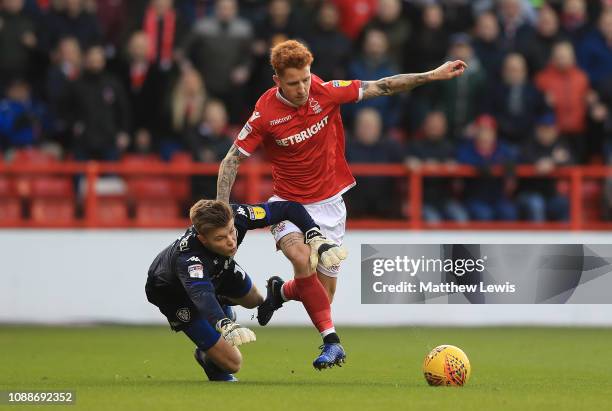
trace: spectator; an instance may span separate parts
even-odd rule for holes
[[[472,0],[441,0],[440,2],[444,9],[444,13],[446,17],[446,26],[451,33],[469,31],[474,25],[474,17]],[[427,0],[428,3],[432,1]]]
[[[300,38],[303,33],[302,24],[293,13],[290,0],[271,0],[268,4],[266,15],[258,23],[255,27],[255,40],[253,44],[253,53],[255,57],[255,65],[253,74],[251,91],[252,95],[257,96],[261,95],[269,88],[273,86],[272,76],[274,75],[272,68],[268,62],[269,54],[269,50],[275,45],[291,38]]]
[[[578,60],[581,68],[585,70],[589,77],[589,79],[594,88],[598,88],[602,81],[612,76],[612,9],[606,9],[599,18],[598,27],[585,36],[578,49]]]
[[[222,100],[229,111],[231,121],[237,123],[241,121],[245,103],[245,86],[250,76],[252,68],[251,53],[251,43],[253,35],[253,31],[249,22],[239,17],[237,0],[217,0],[215,4],[215,15],[201,19],[196,24],[186,47],[187,53],[193,63],[200,71],[207,85],[208,92],[213,96]]]
[[[107,54],[114,56],[117,50],[122,48],[122,37],[127,29],[128,19],[127,11],[128,7],[128,0],[95,0],[96,6],[96,15],[98,20],[103,41],[107,50]]]
[[[502,77],[502,82],[493,87],[488,108],[495,117],[499,126],[499,133],[506,141],[518,145],[522,145],[531,136],[536,118],[548,110],[543,96],[533,84],[528,80],[526,62],[523,56],[513,52],[507,56],[504,62]]]
[[[478,221],[490,221],[494,220],[507,221],[515,221],[518,215],[516,206],[511,199],[516,183],[513,177],[491,177],[491,166],[503,166],[507,168],[515,161],[516,155],[510,147],[498,138],[495,119],[488,115],[481,115],[476,121],[476,133],[475,138],[459,147],[457,154],[458,162],[476,167],[479,171],[479,177],[467,179],[464,194],[466,206],[471,219]]]
[[[196,161],[209,163],[221,161],[224,158],[232,144],[232,139],[228,132],[228,114],[222,102],[218,100],[211,99],[205,104],[201,121],[187,132],[186,137],[186,145],[189,151],[193,154]]]
[[[154,64],[162,71],[171,70],[174,60],[175,49],[182,44],[187,33],[187,28],[182,19],[173,6],[173,0],[150,0],[149,5],[145,10],[142,19],[141,29],[146,35],[148,39],[148,56],[149,63]]]
[[[30,87],[28,83],[21,79],[14,79],[9,84],[7,88],[6,98],[0,101],[0,147],[6,149],[27,147],[38,145],[45,135],[49,128],[49,117],[45,106],[32,97]]]
[[[355,121],[354,138],[348,142],[346,152],[347,161],[354,163],[398,163],[402,161],[401,154],[402,150],[394,143],[383,136],[382,118],[377,110],[370,108],[364,108],[357,113]],[[351,214],[360,217],[373,217],[388,218],[397,216],[398,205],[394,202],[398,199],[394,189],[394,181],[391,177],[378,176],[374,177],[357,177],[357,184],[361,186],[359,190],[352,190],[348,193],[347,201],[351,209]]]
[[[396,67],[401,67],[405,60],[405,52],[408,46],[412,30],[409,21],[401,15],[402,9],[402,5],[400,0],[379,0],[376,14],[364,28],[364,33],[371,29],[375,29],[385,32],[389,45],[389,55],[391,60]]]
[[[158,152],[156,147],[151,133],[148,129],[144,128],[136,129],[134,133],[133,143],[131,147],[131,153],[143,156],[144,157],[151,158],[154,156],[158,156]]]
[[[70,95],[70,112],[73,117],[74,153],[78,160],[96,159],[101,160],[117,160],[121,153],[126,150],[130,143],[130,138],[128,132],[130,128],[130,108],[126,94],[120,82],[105,71],[106,63],[104,49],[100,46],[93,46],[86,50],[83,75],[75,82]]]
[[[388,42],[386,36],[382,31],[375,29],[371,29],[365,32],[362,53],[349,64],[348,73],[349,78],[364,80],[377,80],[381,78],[397,74],[397,69],[392,63],[389,57],[388,50]],[[376,109],[382,117],[385,128],[395,126],[398,121],[397,104],[398,96],[387,96],[361,102],[354,105],[345,106],[345,111],[346,115],[349,120],[354,116],[356,111],[366,107],[370,107]]]
[[[161,129],[160,118],[163,114],[158,101],[164,101],[170,79],[170,74],[163,70],[150,59],[150,38],[145,32],[137,31],[131,35],[124,55],[118,70],[120,78],[127,93],[133,111],[132,126],[133,130],[141,128],[152,130]]]
[[[456,136],[462,135],[466,126],[473,121],[477,114],[481,109],[481,105],[485,96],[486,86],[486,74],[472,48],[470,37],[466,34],[460,33],[452,36],[449,54],[449,59],[453,60],[458,59],[466,62],[468,67],[463,75],[454,79],[436,84],[434,106],[437,106],[445,112],[449,125],[452,134]]]
[[[519,47],[519,52],[524,55],[527,60],[530,74],[536,73],[543,69],[549,61],[552,49],[555,44],[566,39],[566,37],[560,30],[559,19],[554,9],[548,6],[543,6],[539,12],[535,30],[523,38]]]
[[[64,148],[68,148],[71,140],[70,121],[70,112],[71,108],[68,103],[69,93],[75,81],[80,78],[82,67],[82,58],[80,46],[76,38],[72,37],[65,37],[59,42],[57,47],[51,57],[52,65],[49,69],[46,76],[46,96],[54,122],[52,129],[54,139],[60,143]]]
[[[596,93],[594,93],[594,100],[590,112],[591,116],[594,121],[594,127],[599,133],[600,141],[602,149],[598,151],[603,153],[603,163],[612,165],[612,76],[609,76],[606,80],[602,82]]]
[[[548,104],[554,108],[560,132],[564,137],[568,138],[574,154],[579,162],[584,162],[586,153],[586,144],[584,136],[586,129],[587,96],[589,92],[589,83],[586,74],[576,66],[574,50],[570,42],[562,42],[554,45],[550,63],[546,68],[537,74],[535,81],[538,88],[545,94]]]
[[[232,139],[228,134],[228,117],[227,112],[222,102],[218,100],[209,100],[205,106],[202,121],[190,130],[187,134],[186,145],[196,161],[204,163],[216,163],[220,161],[224,158],[232,144]],[[192,177],[192,191],[197,198],[213,198],[216,194],[216,176],[204,176],[200,175]]]
[[[407,61],[404,62],[407,72],[424,72],[435,68],[443,62],[447,52],[449,43],[449,34],[445,26],[445,22],[443,10],[439,4],[435,3],[428,3],[424,8],[422,14],[422,28],[416,31],[408,51]]]
[[[46,96],[54,106],[57,104],[68,87],[69,83],[79,78],[81,71],[82,59],[80,46],[76,38],[72,37],[65,37],[59,41],[58,45],[51,56],[52,64],[47,75],[47,79]]]
[[[589,24],[586,1],[584,0],[564,0],[561,17],[561,24],[564,31],[570,38],[574,46],[579,45],[583,38],[591,29]]]
[[[522,163],[534,165],[537,173],[541,175],[548,175],[558,167],[573,163],[569,148],[559,138],[555,117],[553,113],[542,115],[538,120],[535,132],[535,137],[524,146],[522,152]],[[558,193],[556,179],[545,178],[529,178],[522,182],[517,201],[522,212],[529,221],[542,222],[549,220],[558,221],[567,221],[569,216],[569,202],[567,197]]]
[[[26,14],[23,9],[24,5],[24,0],[4,0],[0,9],[0,95],[2,93],[7,80],[13,77],[24,75],[30,71],[31,54],[37,43],[36,31],[34,23]]]
[[[448,133],[447,122],[443,112],[437,111],[432,111],[425,117],[423,128],[423,138],[413,141],[407,148],[405,162],[410,169],[417,170],[424,166],[452,166],[457,163],[454,158],[454,147]],[[451,197],[453,188],[451,182],[444,178],[426,177],[423,182],[423,219],[428,222],[435,223],[445,220],[464,222],[468,220],[467,213],[460,203]]]
[[[346,78],[346,66],[350,58],[352,45],[349,39],[338,28],[339,16],[337,8],[332,2],[325,2],[321,6],[317,15],[316,25],[306,36],[306,41],[315,58],[311,70],[324,80],[339,79]]]
[[[185,137],[189,130],[201,122],[204,105],[207,97],[203,80],[196,70],[187,66],[182,70],[179,78],[173,88],[170,99],[167,103],[166,108],[166,117],[168,117],[168,126],[164,127],[169,130],[161,143],[162,158],[169,159],[174,151],[184,149],[184,143]]]
[[[498,14],[502,30],[501,33],[502,46],[505,51],[515,51],[520,42],[521,38],[529,33],[531,29],[526,11],[528,11],[521,0],[500,0],[498,3]]]
[[[486,71],[487,77],[491,82],[495,81],[499,78],[499,74],[501,70],[502,62],[505,54],[501,46],[500,37],[500,30],[498,21],[495,15],[490,12],[484,12],[478,16],[476,23],[475,36],[473,43],[474,52]]]
[[[348,37],[353,40],[360,34],[363,28],[370,20],[374,15],[376,11],[377,0],[331,0],[335,4],[339,11],[340,17],[340,27],[343,33]]]
[[[96,16],[85,9],[84,4],[84,0],[65,0],[54,4],[45,18],[43,35],[40,36],[43,49],[49,51],[53,50],[57,45],[60,39],[67,37],[75,37],[79,42],[80,46],[84,49],[94,45],[99,44],[102,38],[100,28]]]

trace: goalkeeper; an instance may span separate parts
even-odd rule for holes
[[[183,331],[196,345],[195,358],[211,381],[238,381],[233,375],[240,369],[242,358],[238,346],[256,340],[254,332],[236,323],[232,305],[240,305],[247,308],[255,308],[265,301],[246,273],[233,258],[247,231],[272,225],[284,220],[289,220],[301,229],[312,250],[314,260],[321,256],[321,262],[327,264],[338,264],[346,255],[344,250],[326,239],[303,206],[294,202],[274,202],[255,205],[232,205],[216,200],[200,200],[190,208],[190,217],[192,224],[182,236],[158,254],[150,266],[145,289],[148,301],[157,306],[167,318],[173,331]]]

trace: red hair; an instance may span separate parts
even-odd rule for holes
[[[288,40],[278,44],[271,49],[270,58],[270,62],[277,75],[282,75],[285,69],[290,68],[302,69],[307,66],[311,65],[313,61],[313,56],[307,47],[298,41],[292,40]]]

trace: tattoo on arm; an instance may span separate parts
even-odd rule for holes
[[[296,246],[305,246],[303,234],[298,232],[294,232],[288,234],[281,238],[278,245],[281,250],[285,253],[290,248]]]
[[[418,86],[429,82],[433,80],[431,71],[426,73],[408,74],[401,74],[383,78],[376,81],[362,81],[361,87],[363,90],[363,100],[381,96],[387,96],[402,92],[408,91]]]
[[[227,154],[220,165],[217,183],[217,199],[228,203],[229,201],[231,190],[235,180],[240,162],[248,156],[241,153],[235,145],[232,145]]]

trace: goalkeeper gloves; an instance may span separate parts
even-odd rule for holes
[[[256,341],[256,337],[253,331],[236,323],[232,321],[228,318],[223,318],[217,322],[216,329],[227,342],[234,346],[239,346],[243,344],[251,342]]]
[[[311,270],[315,272],[319,260],[325,268],[330,268],[338,264],[347,257],[347,250],[343,247],[336,244],[324,236],[318,227],[314,227],[305,233],[305,243],[311,247],[310,262]]]

